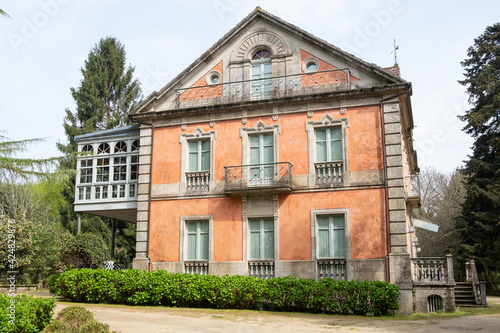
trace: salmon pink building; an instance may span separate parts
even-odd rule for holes
[[[412,311],[412,291],[416,265],[411,258],[416,256],[411,211],[420,204],[411,181],[419,169],[412,139],[413,122],[411,105],[412,85],[399,76],[399,67],[382,68],[357,58],[258,7],[187,68],[159,91],[148,96],[131,115],[137,125],[110,133],[100,141],[92,136],[78,138],[81,149],[92,142],[96,152],[105,141],[110,150],[94,156],[93,174],[77,183],[76,210],[106,216],[121,214],[122,219],[137,223],[137,244],[133,268],[216,275],[235,274],[266,278],[292,275],[301,278],[324,278],[389,281],[401,287],[403,310]],[[123,141],[130,148],[120,151],[112,147]],[[106,200],[105,213],[95,204]],[[452,283],[448,278],[442,275],[444,285]],[[109,164],[106,180],[101,176]],[[440,262],[443,273],[447,263]],[[101,157],[110,154],[107,162]]]

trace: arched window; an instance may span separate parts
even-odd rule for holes
[[[93,146],[89,144],[85,145],[82,148],[82,152],[93,152]]]
[[[132,143],[131,147],[131,151],[135,151],[139,149],[139,142],[140,141],[136,140]]]
[[[106,154],[110,153],[110,148],[109,144],[105,143],[103,143],[99,145],[98,150],[98,154],[101,154],[106,153]]]
[[[271,52],[265,49],[261,49],[255,53],[252,57],[252,99],[257,100],[269,98],[271,97],[272,87],[272,73]]]
[[[252,60],[256,60],[269,59],[271,56],[271,52],[270,52],[266,50],[260,50],[253,55]]]
[[[114,153],[126,152],[127,150],[127,144],[125,142],[121,141],[119,143],[118,141],[115,145]]]

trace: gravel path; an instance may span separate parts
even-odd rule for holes
[[[435,332],[500,332],[500,315],[452,317],[446,317],[414,320],[325,315],[294,313],[282,313],[258,311],[223,310],[120,306],[96,304],[81,304],[94,313],[96,320],[109,324],[111,330],[120,331],[124,333],[200,332],[282,332],[286,333],[301,332]],[[56,313],[65,307],[74,305],[72,303],[57,302]],[[487,298],[490,303],[500,303],[500,297]]]

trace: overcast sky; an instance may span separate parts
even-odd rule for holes
[[[78,87],[81,77],[80,69],[84,64],[89,52],[102,37],[115,36],[125,45],[128,63],[135,67],[135,74],[142,84],[144,96],[160,88],[172,79],[259,5],[265,10],[369,62],[385,67],[393,66],[394,38],[399,48],[397,55],[402,77],[413,84],[412,106],[415,126],[414,137],[420,168],[432,166],[441,171],[450,172],[463,163],[469,153],[473,140],[461,131],[463,124],[455,117],[469,108],[465,88],[456,82],[463,79],[463,69],[460,63],[467,55],[467,49],[486,27],[499,21],[500,1],[407,1],[403,0],[357,1],[282,0],[278,1],[228,0],[169,1],[69,0],[25,0],[0,2],[0,8],[9,14],[10,18],[0,17],[0,130],[7,131],[7,136],[12,139],[47,137],[46,142],[33,146],[27,155],[33,157],[48,157],[60,155],[54,144],[59,141],[67,142],[62,125],[66,107],[74,111],[75,105],[70,93],[70,87]]]

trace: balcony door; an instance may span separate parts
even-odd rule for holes
[[[272,133],[253,135],[249,136],[250,150],[250,162],[251,166],[249,168],[249,185],[257,186],[260,185],[271,185],[273,181],[274,167],[274,137]]]
[[[252,100],[257,100],[269,98],[271,97],[272,87],[272,72],[271,53],[266,50],[261,50],[256,52],[252,58]]]

